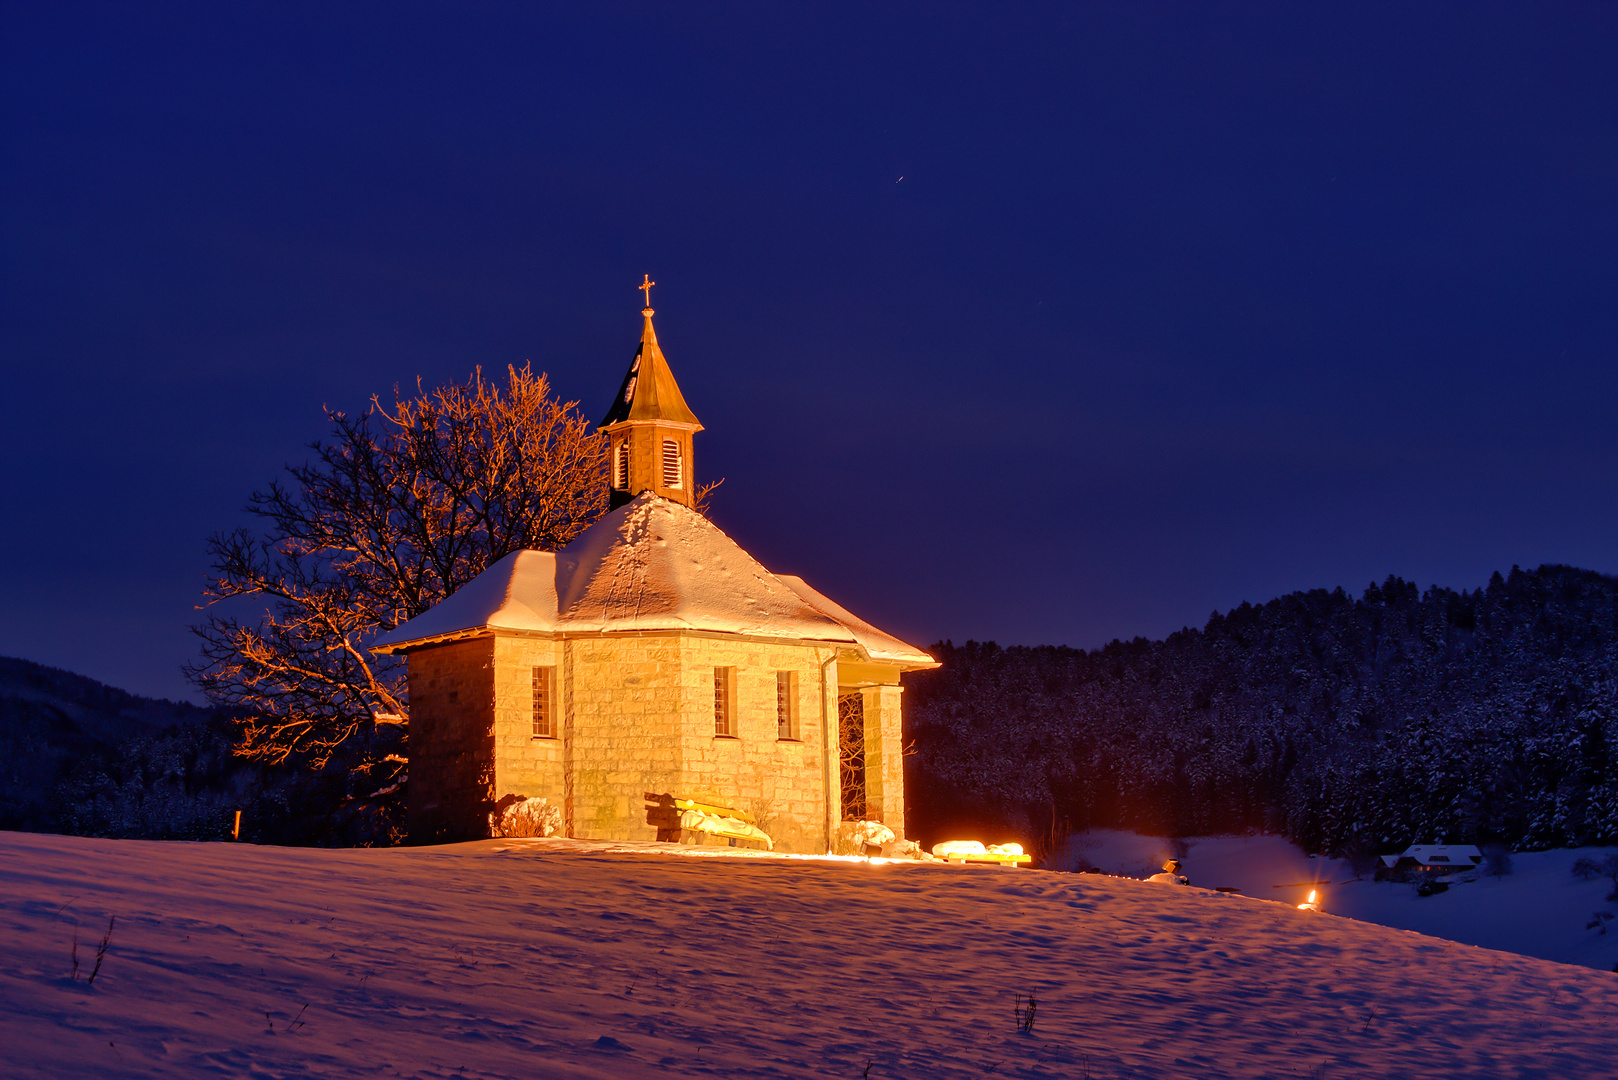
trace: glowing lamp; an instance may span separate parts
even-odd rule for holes
[[[1298,910],[1315,911],[1319,910],[1318,890],[1312,889],[1308,895],[1307,900],[1303,903],[1297,905]]]

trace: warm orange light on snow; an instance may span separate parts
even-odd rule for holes
[[[1319,907],[1318,900],[1318,890],[1311,889],[1307,899],[1304,903],[1297,905],[1298,910],[1318,911]]]

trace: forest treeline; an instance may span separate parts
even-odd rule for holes
[[[1040,843],[1071,828],[1120,827],[1184,836],[1255,829],[1283,833],[1312,850],[1361,855],[1424,841],[1506,843],[1524,849],[1618,841],[1618,578],[1562,566],[1498,574],[1476,592],[1419,587],[1393,576],[1356,598],[1339,589],[1300,592],[1230,611],[1159,641],[1116,641],[1098,650],[944,642],[934,648],[942,668],[907,677],[907,793],[913,830],[923,835],[969,825],[1013,832]]]
[[[1417,841],[1505,842],[1523,849],[1618,842],[1618,578],[1565,566],[1497,575],[1480,591],[1426,590],[1392,577],[1355,598],[1341,590],[1301,592],[1231,611],[1160,641],[1115,642],[1098,650],[943,643],[932,648],[943,667],[906,677],[907,798],[910,834],[928,844],[952,833],[1044,843],[1066,830],[1106,825],[1184,836],[1255,829],[1284,833],[1312,849],[1347,854],[1393,850]],[[134,697],[66,672],[0,658],[0,827],[171,839],[223,839],[242,808],[244,837],[262,842],[339,845],[383,842],[354,811],[341,770],[276,769],[232,754],[236,727],[217,712]]]

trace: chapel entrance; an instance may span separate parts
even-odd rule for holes
[[[867,800],[865,746],[865,723],[862,693],[855,692],[838,695],[840,780],[841,784],[841,820],[865,820],[867,813]]]

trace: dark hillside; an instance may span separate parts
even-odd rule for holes
[[[1394,577],[1354,598],[1340,590],[1303,592],[1232,610],[1161,641],[1116,642],[1093,652],[1058,647],[1010,648],[975,642],[937,646],[943,669],[909,677],[909,796],[914,830],[927,839],[930,826],[995,825],[1033,838],[1055,827],[1121,826],[1181,835],[1264,827],[1337,852],[1400,845],[1416,840],[1505,841],[1529,848],[1618,840],[1618,578],[1565,566],[1498,575],[1477,592],[1418,588]]]
[[[275,769],[234,755],[235,726],[226,715],[188,704],[139,697],[72,673],[13,658],[0,658],[0,829],[163,840],[222,840],[231,837],[236,811],[242,811],[241,839],[264,843],[344,846],[372,842],[375,826],[346,799],[341,763],[325,770]]]
[[[76,674],[19,659],[0,657],[0,829],[43,828],[49,790],[77,763],[106,752],[126,740],[205,720],[208,711],[189,704],[139,697]]]

